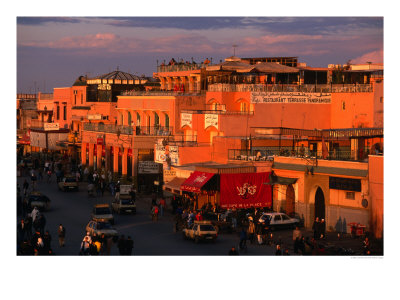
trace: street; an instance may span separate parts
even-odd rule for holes
[[[129,236],[134,240],[133,255],[155,255],[162,256],[167,255],[174,256],[194,255],[198,256],[215,255],[227,255],[230,249],[234,246],[238,249],[239,239],[239,233],[220,233],[215,243],[202,243],[196,244],[191,240],[184,240],[181,232],[173,232],[173,216],[169,208],[157,221],[152,221],[150,216],[151,196],[138,195],[136,203],[137,207],[137,215],[122,215],[114,214],[115,222],[114,226],[118,231],[120,235]],[[50,211],[45,211],[46,225],[45,230],[48,230],[52,238],[52,250],[55,255],[79,255],[80,245],[86,233],[85,228],[91,217],[91,212],[94,204],[104,203],[111,204],[113,197],[109,191],[105,191],[104,196],[94,197],[89,197],[87,191],[87,182],[79,182],[79,191],[63,192],[58,189],[54,174],[50,183],[44,180],[37,182],[37,190],[49,197],[51,201]],[[290,255],[294,255],[292,237],[292,230],[280,230],[273,233],[273,245],[260,245],[247,243],[247,251],[238,253],[242,255],[275,255],[276,243],[280,244],[283,252],[287,248]],[[362,239],[353,239],[348,236],[343,236],[339,239],[336,233],[327,233],[327,238],[324,242],[329,245],[350,248],[355,251],[355,255],[359,255]],[[61,223],[66,229],[65,247],[59,247],[58,242],[57,229]],[[111,249],[111,255],[120,255],[115,243]],[[306,237],[311,237],[313,233],[302,228],[302,234]],[[18,183],[22,186],[24,179],[30,182],[29,177],[18,177]],[[377,254],[381,255],[383,250],[378,247]],[[19,215],[17,222],[21,219]]]
[[[232,246],[237,246],[239,242],[239,234],[220,234],[215,243],[202,243],[196,244],[190,240],[184,240],[181,232],[173,233],[173,227],[172,214],[168,211],[154,223],[151,219],[150,214],[151,199],[139,195],[136,202],[137,210],[137,215],[122,215],[114,214],[115,222],[114,226],[118,231],[120,235],[131,236],[134,241],[133,255],[227,255]],[[37,190],[48,196],[51,201],[51,210],[43,212],[47,220],[45,230],[49,231],[52,237],[52,248],[55,255],[78,255],[81,242],[86,233],[85,228],[90,219],[91,211],[94,204],[103,203],[111,204],[113,197],[107,190],[102,197],[87,197],[87,182],[80,182],[79,191],[65,192],[58,190],[54,174],[52,180],[49,184],[44,180],[37,183]],[[274,255],[274,248],[267,246],[249,245],[246,255]],[[65,247],[60,248],[58,244],[57,231],[59,224],[63,224],[66,229]],[[119,255],[118,250],[115,244],[112,248],[111,255]],[[30,182],[29,177],[19,177],[18,181],[21,187],[25,178]]]

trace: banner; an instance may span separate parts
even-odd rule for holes
[[[331,104],[331,93],[315,93],[293,92],[251,92],[251,103],[295,103],[318,104]]]
[[[253,207],[272,207],[271,186],[264,183],[269,183],[269,178],[270,172],[264,172],[262,173],[250,173],[228,174],[220,174],[220,206],[223,208],[239,208],[237,209]]]
[[[188,126],[192,128],[192,114],[185,113],[181,113],[181,127]]]
[[[214,126],[217,130],[218,128],[218,114],[205,114],[205,129],[209,127],[210,126]]]

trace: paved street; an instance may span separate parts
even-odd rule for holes
[[[213,243],[202,243],[196,244],[190,240],[184,240],[181,232],[173,233],[173,227],[172,214],[168,210],[157,222],[153,222],[150,217],[150,207],[151,199],[145,196],[139,196],[137,200],[137,215],[121,215],[115,214],[115,228],[126,237],[131,236],[134,241],[133,255],[226,255],[232,246],[237,246],[239,242],[239,237],[237,233],[229,234],[225,233],[219,234],[217,241]],[[87,182],[80,183],[80,188],[78,192],[63,192],[58,190],[54,176],[51,183],[43,181],[38,183],[37,190],[41,191],[51,199],[51,210],[44,213],[47,220],[46,229],[51,233],[53,252],[57,255],[78,255],[81,242],[85,234],[85,228],[90,219],[91,211],[94,204],[99,203],[111,203],[112,196],[107,190],[103,197],[87,197]],[[355,250],[360,250],[362,240],[345,237],[338,241],[336,233],[329,233],[327,243],[331,245],[338,245]],[[280,241],[283,250],[288,247],[290,255],[293,255],[292,230],[281,230],[274,232],[274,242]],[[259,245],[248,243],[247,253],[239,253],[243,255],[275,255],[275,246]],[[67,231],[65,247],[59,248],[57,234],[57,228],[60,223],[64,225]],[[118,250],[115,244],[111,250],[111,255],[119,255]],[[303,235],[311,237],[312,233],[303,230]],[[18,181],[22,187],[24,177],[19,177]]]

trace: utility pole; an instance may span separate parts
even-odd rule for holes
[[[233,46],[232,44],[233,50],[233,56],[235,56],[235,49],[239,46],[235,44]]]

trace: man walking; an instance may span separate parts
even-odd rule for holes
[[[58,233],[59,245],[60,247],[64,247],[65,245],[65,236],[66,232],[65,228],[61,223],[58,228]]]
[[[126,255],[132,255],[132,251],[134,246],[134,242],[130,236],[129,235],[125,242],[126,246]]]

